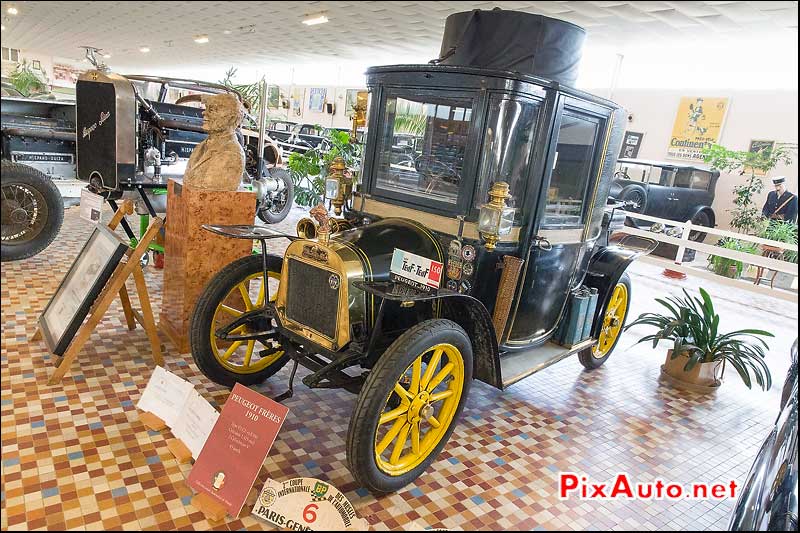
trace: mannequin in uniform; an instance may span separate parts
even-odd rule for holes
[[[786,177],[780,176],[772,179],[775,190],[769,192],[766,202],[762,210],[762,215],[771,220],[796,222],[798,207],[798,200],[797,196],[788,191],[786,187]]]

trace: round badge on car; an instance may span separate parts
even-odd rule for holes
[[[462,256],[465,261],[472,261],[475,257],[475,248],[470,245],[465,245],[461,250]]]
[[[330,288],[334,290],[338,289],[340,285],[340,278],[339,276],[335,274],[331,274],[328,280]]]

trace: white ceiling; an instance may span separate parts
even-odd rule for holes
[[[2,2],[3,45],[68,58],[81,58],[80,45],[92,45],[113,54],[107,62],[115,71],[161,73],[194,71],[222,73],[230,65],[263,72],[292,65],[355,63],[365,65],[426,60],[437,56],[445,18],[451,13],[478,8],[485,9],[496,7],[534,12],[567,20],[587,28],[590,46],[629,48],[639,45],[685,45],[695,40],[734,41],[763,35],[790,34],[796,39],[798,12],[797,1],[627,1],[596,1],[482,2],[478,1],[384,2],[328,1],[240,2],[209,1],[205,2],[155,1],[114,2]],[[304,18],[325,13],[330,22],[311,27],[300,24]],[[198,34],[208,35],[210,42],[199,46],[192,40]],[[13,17],[6,13],[8,6],[15,6],[20,13]],[[152,52],[143,55],[138,48],[148,46]]]

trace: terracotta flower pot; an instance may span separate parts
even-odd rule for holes
[[[720,362],[702,363],[697,364],[688,372],[683,369],[688,361],[688,355],[684,353],[679,354],[676,358],[672,358],[673,350],[670,349],[667,354],[666,362],[661,368],[661,376],[664,381],[676,387],[681,388],[695,392],[706,393],[717,391],[722,382],[717,377],[717,370],[721,364]]]

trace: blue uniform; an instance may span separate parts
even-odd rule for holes
[[[796,196],[788,191],[785,191],[778,199],[777,191],[770,191],[768,195],[767,200],[762,210],[763,216],[771,219],[795,222],[797,218],[798,200]]]

